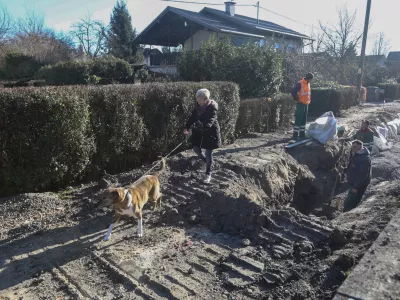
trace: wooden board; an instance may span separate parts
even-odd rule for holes
[[[314,140],[310,138],[307,138],[309,139],[305,139],[291,144],[289,144],[286,146],[284,147],[287,149],[293,148],[294,147],[308,142]]]

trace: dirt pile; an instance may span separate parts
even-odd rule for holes
[[[175,222],[181,217],[195,224],[203,224],[215,232],[223,232],[231,234],[241,234],[248,237],[256,236],[263,221],[262,216],[269,210],[293,204],[297,208],[303,211],[310,211],[314,204],[322,199],[321,185],[317,185],[315,177],[306,166],[301,165],[281,148],[273,149],[262,149],[250,151],[237,151],[216,153],[216,171],[213,176],[214,183],[210,185],[205,185],[200,182],[202,165],[195,156],[180,155],[172,159],[170,163],[172,173],[164,187],[167,198],[175,204],[172,212],[177,218],[171,218],[167,208],[165,220]]]

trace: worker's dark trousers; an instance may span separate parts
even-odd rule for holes
[[[346,198],[344,202],[344,205],[343,212],[346,212],[351,210],[358,206],[369,184],[369,182],[364,185],[357,190],[357,193],[353,193],[352,191],[352,187],[349,188],[347,197]]]
[[[297,137],[304,138],[305,136],[305,131],[307,120],[308,109],[308,105],[303,104],[299,102],[296,105],[295,120],[294,127],[293,138],[299,138]]]

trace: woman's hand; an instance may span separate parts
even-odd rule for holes
[[[186,129],[185,128],[183,132],[185,134],[183,135],[188,135],[189,133],[190,132]]]

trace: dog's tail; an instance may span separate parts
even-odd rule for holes
[[[158,177],[159,176],[166,170],[166,163],[165,158],[161,157],[159,157],[161,161],[161,167],[159,171],[154,174],[154,175]]]

